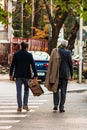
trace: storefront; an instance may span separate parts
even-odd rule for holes
[[[31,51],[43,51],[48,52],[48,41],[45,39],[41,39],[27,38],[13,38],[10,45],[10,53],[8,55],[8,64],[10,64],[12,60],[13,54],[20,49],[20,43],[22,42],[26,42],[28,45],[28,50]]]
[[[8,63],[8,55],[10,52],[10,43],[8,41],[4,40],[0,40],[0,64],[3,65],[7,65]]]

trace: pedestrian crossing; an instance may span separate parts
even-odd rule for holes
[[[17,106],[16,97],[12,96],[7,96],[9,95],[5,96],[7,95],[3,96],[1,94],[0,99],[0,130],[9,130],[11,129],[13,124],[16,124],[16,126],[18,122],[19,123],[22,119],[28,117],[26,116],[31,116],[33,111],[34,113],[37,109],[38,107],[39,109],[40,105],[44,104],[47,100],[42,100],[39,98],[33,98],[33,97],[32,95],[29,99],[29,107],[30,111],[28,112],[25,111],[27,110],[23,110],[21,113],[17,112]]]

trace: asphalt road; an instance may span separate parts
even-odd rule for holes
[[[53,110],[53,98],[52,93],[48,92],[45,88],[45,94],[40,96],[41,97],[34,97],[30,91],[29,104],[30,111],[28,112],[24,111],[24,109],[22,113],[19,113],[16,111],[17,107],[16,98],[16,94],[15,83],[10,81],[0,81],[0,130],[65,130],[63,129],[70,130],[87,130],[87,91],[73,91],[67,92],[67,95],[65,107],[66,112],[64,113],[59,113],[59,111],[55,112]],[[76,87],[80,86],[80,88],[85,86],[85,88],[87,85],[79,85]],[[72,86],[72,82],[70,85]]]

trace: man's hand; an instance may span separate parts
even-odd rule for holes
[[[71,76],[70,81],[73,81],[74,79],[74,77],[72,77]]]
[[[13,76],[10,76],[10,80],[12,81],[13,80]]]
[[[34,77],[34,79],[38,80],[38,77]]]

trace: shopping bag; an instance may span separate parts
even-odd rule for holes
[[[33,79],[29,80],[28,84],[30,89],[31,89],[32,92],[34,96],[39,96],[44,93],[44,92],[39,83],[37,79]]]

